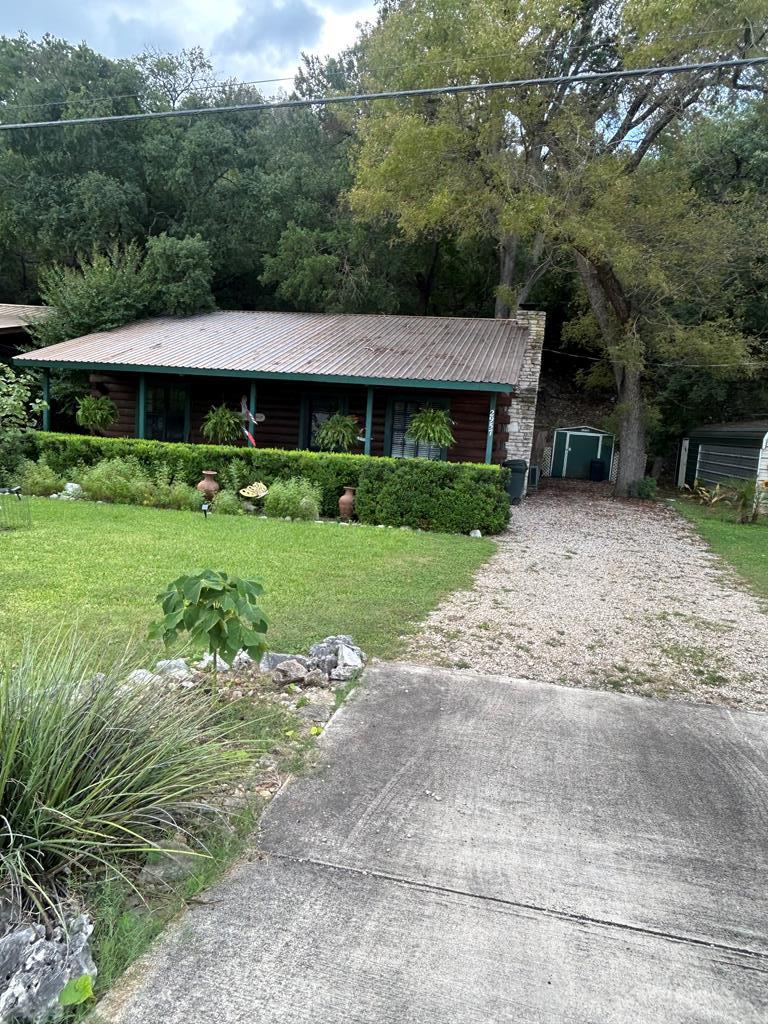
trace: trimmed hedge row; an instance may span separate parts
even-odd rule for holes
[[[322,497],[322,515],[337,516],[338,499],[345,486],[357,487],[357,515],[361,522],[460,533],[478,529],[485,533],[498,533],[506,527],[510,506],[506,490],[507,469],[477,464],[437,462],[424,459],[404,460],[356,455],[162,442],[130,438],[106,438],[45,432],[30,432],[24,436],[25,455],[33,460],[43,455],[53,470],[64,475],[76,465],[90,466],[106,459],[132,457],[154,475],[165,469],[188,484],[196,484],[205,469],[214,469],[224,487],[240,486],[258,479],[269,485],[275,480],[303,476],[319,486]]]

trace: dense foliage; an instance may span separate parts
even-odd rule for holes
[[[318,519],[321,501],[320,489],[317,484],[303,477],[294,477],[287,480],[276,480],[269,489],[264,499],[264,511],[268,517],[279,517],[304,520]]]
[[[424,459],[404,460],[332,453],[167,443],[156,441],[33,432],[25,437],[26,454],[33,460],[45,459],[47,472],[60,481],[74,471],[91,498],[99,494],[98,485],[106,486],[112,496],[123,479],[128,503],[154,504],[161,487],[190,489],[200,479],[203,469],[213,469],[233,494],[247,482],[260,479],[271,488],[275,481],[301,477],[319,489],[321,515],[337,517],[338,500],[345,486],[357,487],[357,515],[361,522],[465,533],[478,528],[484,533],[499,533],[507,524],[509,503],[506,487],[507,471],[499,467],[464,463],[437,462]],[[113,496],[105,500],[123,500]]]
[[[250,756],[230,743],[231,726],[223,723],[204,695],[192,690],[179,693],[168,687],[125,684],[131,665],[121,658],[104,665],[105,644],[97,638],[87,644],[81,636],[61,635],[43,646],[27,645],[20,655],[0,657],[0,812],[0,874],[8,896],[50,918],[78,873],[121,871],[129,858],[141,859],[177,824],[181,825],[195,803],[216,787],[245,772]]]

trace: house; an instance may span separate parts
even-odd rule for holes
[[[18,366],[87,370],[95,392],[111,396],[120,414],[109,435],[200,442],[203,419],[211,407],[224,403],[237,410],[242,404],[261,421],[251,430],[257,447],[312,449],[315,428],[337,410],[357,416],[361,429],[361,450],[370,455],[421,456],[459,461],[500,462],[509,457],[530,460],[545,314],[526,310],[510,320],[403,316],[222,310],[183,318],[151,319],[64,342],[16,357]],[[445,407],[453,420],[456,443],[447,452],[415,445],[406,435],[409,419],[424,404]]]
[[[768,484],[768,417],[755,420],[702,426],[689,430],[680,443],[677,467],[677,483],[679,487],[691,486],[697,479],[710,486],[736,479],[754,479],[762,486]]]
[[[47,314],[47,307],[36,305],[10,304],[0,303],[0,361],[8,360],[28,346],[30,341],[28,330],[30,323],[36,319]]]

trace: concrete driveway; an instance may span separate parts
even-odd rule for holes
[[[321,768],[315,776],[292,783],[272,804],[255,851],[188,911],[103,1003],[97,1018],[115,1024],[573,1024],[686,1024],[692,1022],[764,1023],[768,1017],[768,716],[492,677],[398,665],[377,665],[351,703],[335,717],[320,745]]]

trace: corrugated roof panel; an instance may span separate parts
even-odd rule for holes
[[[224,310],[183,318],[160,318],[130,324],[114,330],[89,335],[17,357],[19,362],[43,365],[73,364],[178,369],[290,375],[298,377],[333,377],[480,383],[515,386],[528,340],[528,325],[509,320],[350,314],[329,314]]]

